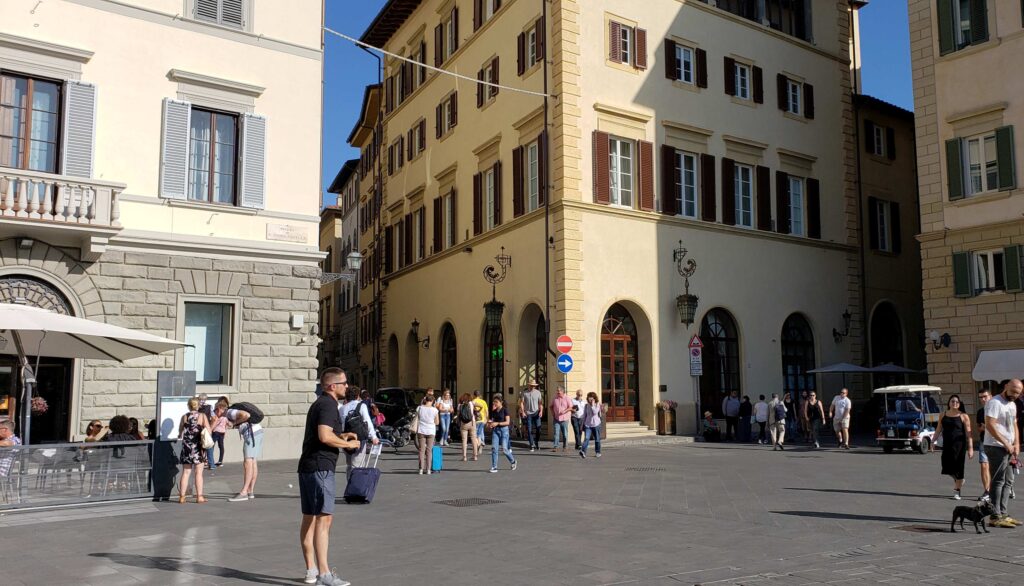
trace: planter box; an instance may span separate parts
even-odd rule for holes
[[[659,407],[658,409],[657,422],[657,435],[676,435],[676,415],[675,410],[666,410]]]

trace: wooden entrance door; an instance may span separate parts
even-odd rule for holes
[[[44,399],[48,406],[46,413],[32,414],[31,443],[37,444],[69,441],[73,360],[67,359],[57,359],[42,357],[39,362],[36,377],[37,381],[35,395]],[[0,361],[0,394],[10,394],[18,398],[17,406],[18,414],[17,423],[18,433],[21,434],[21,420],[25,406],[21,400],[21,377],[16,358],[5,356]]]
[[[635,326],[626,309],[616,304],[610,309],[603,326],[601,338],[602,392],[602,402],[608,405],[607,420],[611,422],[630,422],[639,420],[637,363]]]

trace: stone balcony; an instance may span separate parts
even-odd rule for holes
[[[121,230],[118,199],[126,185],[113,182],[0,167],[0,237],[16,237],[35,238],[54,245],[77,246],[82,249],[82,260],[95,261],[104,251],[109,238]]]

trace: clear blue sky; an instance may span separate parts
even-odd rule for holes
[[[377,81],[377,61],[367,53],[341,38],[328,34],[326,38],[325,88],[323,143],[324,170],[323,193],[335,176],[345,160],[358,157],[358,152],[347,145],[346,140],[356,121],[365,87]],[[863,92],[909,110],[913,108],[907,5],[903,0],[874,0],[861,11],[862,37],[861,41]],[[326,22],[329,28],[357,38],[362,34],[386,0],[327,0]],[[333,203],[334,196],[325,197],[325,203]]]

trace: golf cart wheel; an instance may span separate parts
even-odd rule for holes
[[[930,445],[930,438],[923,438],[919,443],[917,449],[920,454],[924,454],[928,452]]]
[[[890,443],[886,443],[882,445],[883,449],[883,452],[887,454],[891,454],[894,450],[894,446]]]

